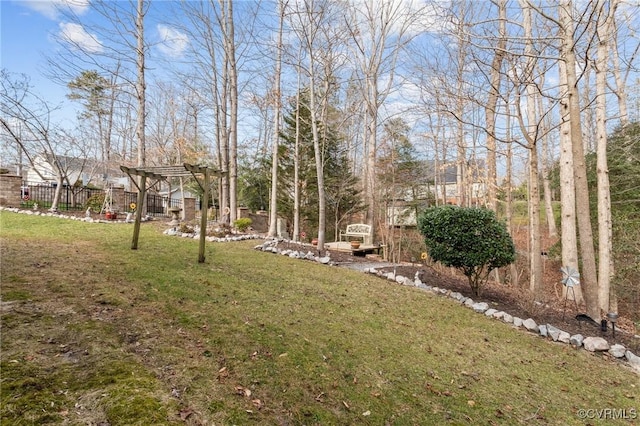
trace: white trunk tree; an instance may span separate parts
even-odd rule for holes
[[[272,150],[271,182],[270,205],[270,216],[268,236],[273,237],[277,235],[277,223],[278,217],[277,206],[278,188],[277,184],[278,174],[278,158],[279,148],[281,103],[282,96],[280,87],[281,83],[283,46],[283,33],[284,17],[286,5],[282,0],[278,0],[278,27],[276,49],[276,57],[274,81],[273,95],[274,99],[274,114]],[[299,237],[298,233],[293,232],[293,238],[296,242]]]
[[[607,154],[606,100],[607,92],[606,82],[608,71],[609,47],[613,39],[612,27],[617,1],[598,0],[596,7],[598,16],[596,31],[597,41],[597,49],[595,65],[596,71],[596,136],[597,170],[598,238],[598,297],[600,310],[608,313],[610,309],[610,282],[613,275],[612,246],[612,228],[610,187],[608,171]]]
[[[581,279],[587,314],[596,320],[600,319],[600,310],[598,298],[598,280],[589,205],[590,198],[588,188],[584,147],[582,134],[581,115],[576,68],[576,45],[574,35],[573,0],[562,0],[558,6],[561,36],[561,55],[564,62],[564,72],[566,76],[567,89],[565,106],[568,110],[567,114],[569,118],[575,190],[577,225],[582,266]]]

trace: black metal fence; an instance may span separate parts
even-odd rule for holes
[[[77,211],[86,210],[90,199],[95,196],[101,197],[107,194],[104,189],[82,188],[66,186],[62,188],[58,205],[58,210],[63,211]],[[51,207],[53,201],[56,187],[48,185],[38,185],[24,184],[21,189],[21,208],[32,208],[36,203],[39,208],[46,209]],[[169,197],[151,193],[146,193],[146,213],[152,216],[168,216],[167,209],[173,207],[182,207],[181,203],[181,199]],[[134,192],[124,191],[124,201],[123,212],[133,211],[137,202],[138,194]]]

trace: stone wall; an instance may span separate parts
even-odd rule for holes
[[[251,227],[257,232],[264,233],[268,231],[269,227],[269,218],[265,212],[260,211],[255,213],[249,213],[248,216],[252,221]]]
[[[196,215],[196,199],[194,198],[184,198],[184,207],[182,213],[182,219],[186,221],[191,221],[195,219]]]
[[[21,201],[21,191],[22,177],[13,175],[3,174],[0,177],[0,205],[11,207],[20,207]]]

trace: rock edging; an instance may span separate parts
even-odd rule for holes
[[[516,328],[523,328],[544,338],[570,345],[577,349],[581,348],[590,352],[606,352],[612,357],[629,365],[636,373],[640,374],[640,357],[634,354],[623,345],[619,344],[610,345],[606,340],[600,337],[585,337],[580,334],[572,335],[550,324],[538,324],[531,318],[524,319],[513,316],[509,313],[490,308],[487,302],[478,302],[457,292],[428,285],[422,282],[417,273],[413,279],[390,272],[383,272],[373,268],[364,268],[365,272],[402,285],[419,288],[421,290],[452,299],[477,313],[512,325]],[[272,239],[266,241],[262,244],[256,245],[254,249],[282,255],[294,258],[315,261],[322,264],[337,265],[331,261],[330,256],[320,257],[313,254],[311,245],[306,253],[297,250],[285,249],[280,249],[277,244],[285,240]],[[295,244],[304,244],[295,241]]]
[[[620,344],[609,345],[607,341],[601,337],[585,337],[580,334],[572,335],[550,324],[544,324],[538,325],[532,318],[524,319],[515,317],[505,312],[490,308],[486,302],[476,302],[460,293],[432,286],[422,283],[417,273],[414,279],[397,275],[392,272],[386,273],[379,271],[374,268],[369,268],[366,272],[406,286],[413,286],[428,292],[448,297],[471,309],[475,312],[511,324],[517,328],[524,328],[545,338],[549,338],[555,342],[565,343],[577,348],[582,348],[590,352],[606,352],[614,358],[627,363],[636,373],[640,374],[640,356],[636,355]]]
[[[126,220],[126,215],[124,219],[109,220],[84,216],[76,216],[62,213],[58,211],[55,212],[51,211],[44,212],[37,210],[30,210],[4,206],[0,206],[0,211],[4,210],[10,212],[35,216],[52,217],[63,219],[72,220],[90,223],[133,223],[135,220]],[[150,216],[140,218],[142,222],[154,220],[154,218]]]

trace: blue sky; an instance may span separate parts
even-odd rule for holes
[[[50,35],[57,30],[59,25],[51,2],[42,2],[2,0],[0,4],[0,66],[12,73],[23,73],[30,76],[32,84],[37,92],[54,102],[64,102],[65,89],[54,85],[45,78],[42,73],[46,65],[43,54],[55,48],[55,44]]]
[[[89,33],[81,27],[68,21],[56,8],[61,5],[69,7],[85,21],[101,24],[102,17],[89,11],[88,0],[0,0],[0,67],[10,72],[29,75],[35,92],[49,102],[50,106],[65,105],[54,117],[74,119],[75,115],[75,106],[66,99],[67,88],[50,81],[45,75],[48,67],[46,57],[61,48],[55,38],[62,36],[82,46],[89,52],[99,52],[103,49],[99,37]],[[155,58],[168,58],[181,54],[188,42],[186,36],[166,24],[157,23],[145,27],[146,36],[154,39]],[[163,14],[171,2],[154,2],[154,13]]]

